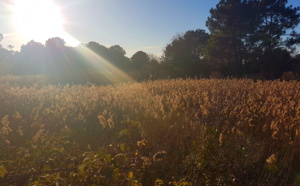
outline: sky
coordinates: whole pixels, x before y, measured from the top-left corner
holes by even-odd
[[[5,36],[1,43],[4,48],[10,45],[14,45],[14,50],[19,50],[21,45],[27,43],[33,39],[44,44],[48,38],[59,36],[66,40],[70,45],[74,45],[74,41],[84,44],[93,41],[105,46],[119,45],[124,48],[126,52],[126,56],[130,57],[136,52],[141,50],[147,53],[161,56],[166,45],[171,42],[173,37],[178,34],[181,34],[189,30],[204,29],[208,31],[205,25],[206,21],[210,14],[209,10],[215,6],[220,0],[125,0],[39,0],[39,2],[46,1],[52,1],[51,4],[41,8],[32,15],[36,22],[32,23],[26,22],[22,18],[27,16],[28,12],[19,15],[19,26],[16,26],[16,8],[13,8],[17,1],[27,4],[27,8],[35,7],[36,0],[0,0],[0,32]],[[60,21],[65,35],[56,34],[55,30],[49,30],[46,26],[56,25]],[[289,4],[296,6],[300,6],[300,0],[289,0]],[[38,35],[44,31],[39,28],[48,29],[48,33],[43,35]],[[34,27],[36,31],[28,29],[28,25],[36,24],[32,28]],[[43,23],[37,18],[47,19],[47,24]],[[58,13],[62,20],[53,20]],[[30,38],[24,35],[25,31],[31,33]],[[59,12],[51,11],[52,4]],[[47,17],[38,16],[35,14],[42,14]],[[300,26],[296,29],[300,32]]]

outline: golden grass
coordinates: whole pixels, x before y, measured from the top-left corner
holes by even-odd
[[[26,183],[38,183],[44,170],[65,169],[72,165],[74,169],[68,170],[69,174],[60,174],[63,183],[75,183],[79,181],[83,183],[108,184],[132,183],[131,179],[144,184],[152,184],[159,178],[165,181],[170,181],[172,177],[178,181],[193,184],[202,184],[207,183],[212,185],[224,183],[229,184],[279,184],[296,183],[294,176],[299,174],[300,140],[300,83],[296,81],[260,81],[229,79],[225,80],[207,79],[189,79],[163,80],[105,86],[85,85],[36,85],[24,87],[19,86],[22,81],[16,86],[12,83],[4,83],[6,77],[0,80],[0,115],[1,119],[0,132],[1,159],[0,164],[5,167],[11,177],[6,177],[7,182],[16,180],[13,176],[17,174],[27,174],[30,178]],[[101,173],[91,175],[82,175],[85,169],[78,172],[78,167],[84,163],[82,157],[85,152],[90,151],[97,153],[103,148],[114,159],[122,154],[128,158],[125,162],[114,165],[118,167],[118,179],[102,181],[97,180]],[[165,151],[167,157],[158,162],[149,162],[158,151]],[[60,154],[65,162],[75,158],[80,164],[63,164],[59,158]],[[58,155],[49,154],[42,146],[46,146],[50,152],[57,151]],[[137,163],[138,159],[142,160],[147,159],[142,166]],[[70,173],[75,174],[78,178],[70,179]],[[133,165],[129,164],[130,158],[135,158]],[[49,164],[49,159],[56,161],[55,165]],[[43,159],[39,163],[31,157]],[[142,140],[148,142],[143,145],[138,145]],[[117,148],[112,153],[110,148]],[[19,155],[24,159],[18,160]],[[13,166],[19,165],[18,170]],[[89,161],[96,161],[92,157]],[[33,167],[35,171],[29,172]],[[127,166],[126,170],[120,169]],[[57,174],[52,172],[47,175]],[[130,180],[126,178],[130,174]],[[38,154],[37,149],[41,149]]]

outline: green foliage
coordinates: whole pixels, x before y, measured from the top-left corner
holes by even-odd
[[[216,70],[224,70],[224,68],[228,68],[236,72],[241,72],[242,60],[248,60],[248,52],[252,51],[253,44],[251,38],[256,26],[255,22],[256,17],[255,13],[256,13],[255,7],[253,7],[252,1],[228,0],[229,1],[222,0],[217,4],[216,8],[212,8],[210,11],[211,15],[207,20],[206,24],[211,33],[210,38],[207,45],[205,49],[205,56],[210,62],[215,64]],[[234,64],[231,69],[230,64]],[[226,71],[226,76],[228,73]]]
[[[148,55],[147,53],[146,55],[146,53],[142,51],[139,51],[137,52],[132,56],[130,60],[131,60],[132,66],[133,64],[134,69],[139,70],[140,70],[146,65],[150,63],[150,59]]]
[[[249,67],[254,66],[258,67],[262,64],[269,67],[258,70],[263,73],[268,72],[269,75],[274,75],[273,79],[281,77],[277,73],[271,70],[274,68],[281,73],[287,69],[277,68],[278,62],[274,61],[275,57],[266,61],[265,57],[271,53],[279,55],[278,52],[283,47],[292,47],[296,42],[298,35],[293,29],[300,23],[300,7],[287,6],[287,0],[278,0],[274,1],[262,0],[257,1],[253,0],[248,1],[236,0],[220,0],[216,7],[210,10],[211,15],[207,20],[206,24],[211,33],[209,41],[205,48],[206,59],[211,62],[218,71],[222,70],[224,75],[239,75],[249,73]],[[257,73],[255,68],[252,67],[250,73]],[[281,63],[287,63],[290,61],[286,59]],[[279,57],[284,59],[284,55]],[[265,79],[269,79],[268,74]],[[290,37],[285,37],[287,35]]]
[[[171,43],[167,45],[164,51],[164,62],[169,63],[173,65],[178,68],[182,69],[182,73],[177,73],[177,77],[191,76],[208,75],[209,73],[209,68],[203,59],[204,55],[202,50],[206,44],[207,40],[208,40],[209,36],[204,30],[199,29],[197,30],[190,30],[181,35],[175,36]]]

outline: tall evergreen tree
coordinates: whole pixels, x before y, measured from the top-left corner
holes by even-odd
[[[217,7],[210,10],[211,15],[208,19],[206,24],[211,34],[208,44],[205,50],[205,57],[221,70],[229,75],[234,74],[242,74],[245,66],[250,65],[247,63],[258,64],[264,63],[264,54],[270,55],[273,51],[278,51],[278,48],[283,47],[290,47],[298,42],[299,42],[299,36],[294,29],[298,24],[300,20],[299,7],[287,6],[287,0],[221,0],[216,6]]]
[[[239,71],[241,67],[242,63],[247,57],[247,53],[250,49],[251,45],[250,35],[254,32],[257,19],[255,19],[256,13],[252,2],[248,1],[234,0],[222,0],[215,6],[217,7],[210,10],[211,15],[208,19],[206,23],[211,35],[206,49],[206,56],[209,61],[213,62],[216,67],[224,69],[224,67],[234,67],[235,71]]]
[[[283,47],[290,43],[289,40],[295,37],[295,27],[299,24],[300,20],[300,7],[287,6],[288,0],[261,0],[257,2],[259,22],[256,32],[258,46],[265,51],[272,50],[279,47]],[[287,38],[283,38],[283,36],[288,36]]]

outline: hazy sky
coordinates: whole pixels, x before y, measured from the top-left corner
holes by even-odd
[[[108,47],[117,44],[125,49],[129,58],[136,52],[140,50],[160,56],[165,46],[171,41],[173,36],[179,33],[183,33],[188,30],[201,29],[207,29],[205,23],[209,15],[209,10],[217,4],[220,0],[140,0],[55,0],[55,4],[60,8],[61,15],[64,20],[63,27],[65,31],[81,43],[86,43],[90,41],[94,41],[99,43]],[[14,46],[17,51],[21,44],[26,44],[30,39],[20,37],[16,32],[13,13],[10,8],[13,4],[14,0],[0,0],[0,33],[4,33],[4,40],[0,43],[5,47],[10,44]],[[300,6],[300,0],[290,0],[289,3],[295,6]],[[43,44],[47,38],[37,40]],[[30,2],[33,0],[21,0]],[[300,27],[298,27],[297,31],[300,31]]]

